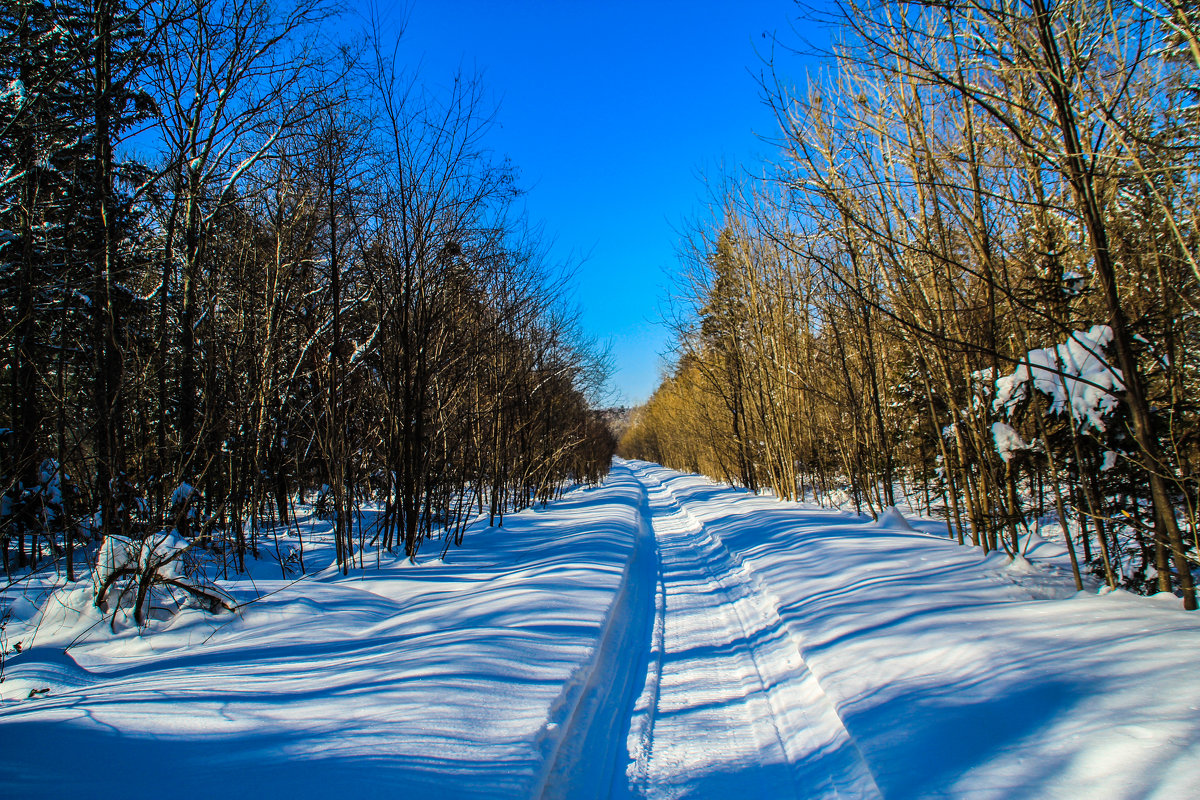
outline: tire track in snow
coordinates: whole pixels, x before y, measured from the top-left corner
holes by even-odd
[[[648,465],[634,470],[649,495],[650,521],[659,551],[659,600],[646,685],[634,711],[629,744],[631,756],[630,779],[632,789],[649,798],[724,796],[753,797],[880,797],[871,773],[826,695],[804,663],[796,643],[763,584],[695,518]]]

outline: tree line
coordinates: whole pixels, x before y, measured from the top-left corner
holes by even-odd
[[[796,90],[772,68],[762,85],[780,123],[781,157],[757,180],[729,180],[717,193],[714,222],[696,226],[685,247],[680,285],[677,363],[622,440],[620,451],[788,498],[844,499],[874,514],[900,500],[945,514],[950,534],[982,548],[1019,554],[1048,513],[1061,520],[1077,587],[1089,572],[1113,587],[1179,593],[1186,608],[1196,608],[1193,571],[1200,562],[1198,504],[1200,244],[1197,93],[1200,89],[1200,16],[1191,4],[1047,0],[959,0],[878,4],[849,1],[828,17],[837,41],[827,71]]]
[[[374,25],[361,45],[328,33],[349,26],[325,0],[271,3],[260,0],[13,0],[0,7],[0,547],[6,573],[56,560],[75,579],[75,550],[105,536],[132,541],[171,529],[219,554],[224,571],[242,571],[270,526],[291,524],[295,501],[313,500],[333,523],[338,565],[346,571],[369,545],[414,557],[431,535],[460,544],[467,521],[481,512],[500,525],[506,512],[553,498],[568,482],[601,480],[616,444],[589,402],[605,380],[605,358],[582,336],[564,293],[565,271],[549,262],[535,230],[515,208],[517,170],[486,146],[493,115],[479,81],[460,73],[435,90],[404,69],[402,51]],[[368,533],[354,526],[355,509],[367,497],[382,504],[380,522]]]

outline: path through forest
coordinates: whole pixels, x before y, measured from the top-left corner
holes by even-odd
[[[1200,776],[1200,685],[1193,672],[1200,655],[1200,624],[1172,600],[1073,591],[1069,578],[1047,565],[1009,562],[896,522],[889,527],[843,512],[779,502],[643,463],[618,462],[604,487],[576,490],[548,508],[507,517],[504,529],[472,529],[465,548],[417,565],[386,558],[346,577],[329,568],[299,580],[262,571],[225,586],[244,606],[238,614],[214,618],[196,612],[111,634],[84,602],[84,586],[62,585],[38,613],[17,597],[6,638],[23,646],[8,656],[0,696],[0,789],[10,796],[269,797],[603,797],[683,798],[1165,797],[1183,794]],[[309,519],[308,542],[319,542],[322,522]],[[1044,544],[1030,556],[1053,561],[1053,548]],[[316,546],[305,555],[312,563],[332,555]]]
[[[646,686],[638,706],[638,725],[630,750],[635,764],[628,774],[635,792],[651,797],[693,796],[763,798],[835,796],[839,787],[858,797],[878,796],[864,763],[853,753],[851,764],[838,763],[836,776],[831,770],[834,750],[854,747],[827,698],[821,692],[770,597],[752,575],[675,497],[662,470],[644,467],[634,472],[648,496],[647,516],[658,551],[658,599]]]

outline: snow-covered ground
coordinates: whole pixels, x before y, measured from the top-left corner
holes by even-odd
[[[1076,593],[1068,576],[965,547],[896,523],[885,527],[846,513],[777,502],[644,464],[635,469],[651,485],[658,481],[700,536],[757,592],[756,603],[777,614],[782,625],[747,630],[744,644],[752,649],[784,633],[802,667],[765,686],[787,713],[800,706],[805,720],[798,726],[778,725],[786,746],[790,732],[803,727],[808,756],[789,762],[799,797],[915,797],[1030,798],[1173,797],[1189,793],[1200,779],[1200,684],[1192,677],[1200,649],[1200,618],[1179,609],[1177,599],[1140,598],[1123,593]],[[746,775],[770,760],[749,758],[733,766],[710,762],[691,772],[696,783],[705,769]],[[819,785],[822,770],[831,780]]]
[[[505,517],[504,528],[472,530],[465,548],[448,552],[445,564],[432,558],[415,567],[399,557],[343,577],[332,568],[302,581],[258,578],[223,584],[238,601],[256,600],[235,616],[188,612],[139,636],[131,629],[113,637],[102,623],[63,653],[95,620],[64,612],[54,597],[36,633],[10,623],[7,641],[34,642],[7,660],[0,717],[0,793],[7,797],[395,797],[527,797],[535,794],[588,676],[586,668],[635,546],[642,494],[627,470],[601,489],[577,490],[548,510]],[[31,688],[50,691],[26,700]]]
[[[213,617],[195,611],[112,634],[63,587],[40,615],[21,602],[5,634],[10,645],[0,696],[0,788],[7,796],[358,797],[833,797],[1128,798],[1185,796],[1200,780],[1200,619],[1167,599],[1075,592],[1062,573],[954,544],[885,515],[883,524],[806,505],[782,503],[643,463],[617,463],[605,487],[575,491],[546,509],[506,517],[504,529],[472,529],[464,548],[415,566],[395,558],[344,577],[330,569],[301,580],[260,577],[222,584],[243,610]]]

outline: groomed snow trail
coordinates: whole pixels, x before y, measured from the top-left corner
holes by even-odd
[[[196,610],[111,633],[90,603],[89,584],[45,580],[52,593],[38,612],[24,595],[0,595],[0,615],[11,610],[0,695],[0,794],[5,797],[244,798],[251,800],[404,797],[408,800],[641,798],[943,800],[1172,800],[1193,795],[1200,776],[1200,616],[1179,610],[1177,599],[1075,592],[1069,578],[1041,566],[962,546],[909,526],[944,527],[887,514],[877,522],[846,512],[774,500],[646,463],[617,461],[604,486],[573,490],[550,506],[505,517],[504,528],[473,527],[466,547],[416,566],[386,555],[345,577],[334,568],[327,523],[304,520],[309,576],[280,578],[278,565],[257,562],[258,573],[221,584],[243,605],[238,614],[213,617]]]
[[[1003,800],[1018,798],[1065,800],[1172,798],[1193,793],[1200,771],[1200,688],[1193,675],[1200,652],[1200,623],[1174,599],[1074,591],[1070,579],[1056,571],[950,542],[886,515],[877,522],[840,511],[777,501],[649,464],[625,463],[649,493],[650,520],[660,552],[658,608],[646,689],[635,707],[629,742],[633,789],[647,798],[772,797]]]
[[[628,774],[631,792],[649,798],[706,797],[773,798],[880,797],[869,772],[832,706],[804,664],[796,644],[763,587],[680,503],[661,479],[662,470],[646,466],[633,471],[648,493],[647,516],[659,553],[656,614],[645,688],[633,711],[629,740],[631,763]]]

